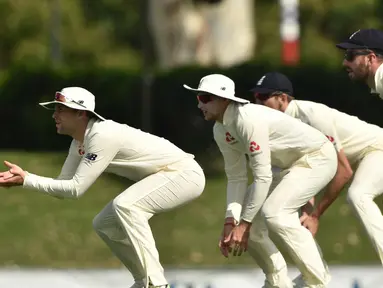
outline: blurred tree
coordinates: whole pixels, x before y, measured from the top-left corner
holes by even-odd
[[[96,0],[79,0],[87,23],[94,25],[99,25],[101,24],[108,29],[109,36],[115,45],[116,49],[120,53],[108,55],[108,60],[106,62],[114,63],[114,60],[118,62],[121,57],[121,54],[128,54],[132,56],[125,60],[129,62],[125,64],[130,65],[130,60],[134,65],[141,64],[141,55],[140,53],[143,48],[142,46],[140,25],[142,25],[141,19],[140,6],[141,0]],[[153,50],[151,50],[151,57],[155,57],[153,55]]]
[[[382,15],[382,7],[380,11],[376,8],[383,6],[381,0],[355,0],[351,2],[346,0],[300,0],[301,49],[301,58],[303,62],[317,62],[327,65],[338,67],[340,59],[343,55],[336,50],[335,43],[339,42],[358,29],[370,27],[383,28]],[[260,0],[256,0],[256,22],[258,34],[257,49],[256,58],[279,64],[280,56],[279,11],[278,1]]]
[[[141,52],[142,48],[141,39],[141,16],[139,8],[140,0],[42,0],[37,1],[15,0],[0,0],[0,68],[5,69],[15,64],[19,65],[50,64],[52,59],[52,43],[57,43],[54,49],[59,57],[62,65],[73,67],[97,66],[102,67],[116,67],[134,70],[141,69],[143,64]],[[301,44],[302,62],[320,62],[321,64],[339,67],[342,54],[337,51],[334,44],[358,29],[366,27],[383,28],[383,5],[381,0],[355,0],[351,2],[347,0],[300,0]],[[279,24],[280,17],[279,1],[261,0],[254,0],[256,17],[255,22],[257,34],[256,59],[279,65],[281,52]],[[54,22],[52,18],[52,1],[59,4],[59,18]],[[150,52],[154,63],[156,63],[152,46]],[[209,0],[193,0],[197,1],[212,2]],[[58,33],[52,35],[52,31],[58,31]],[[56,38],[58,42],[51,41]]]
[[[0,29],[0,64],[1,68],[6,68],[18,62],[35,61],[41,62],[46,60],[48,55],[48,38],[43,36],[48,34],[48,26],[43,24],[49,20],[49,8],[47,0],[41,0],[38,5],[31,1],[17,0],[13,1],[0,1],[0,25],[3,29]]]
[[[60,26],[58,30],[60,34],[55,36],[59,41],[62,63],[67,66],[76,67],[96,66],[119,67],[130,69],[140,69],[141,61],[139,53],[131,43],[124,43],[124,39],[121,35],[124,28],[115,29],[122,26],[122,18],[131,19],[130,14],[137,15],[137,11],[133,9],[134,13],[129,9],[125,10],[125,17],[115,17],[112,9],[104,9],[101,2],[119,4],[126,1],[95,1],[90,4],[85,1],[81,2],[77,0],[39,0],[38,5],[35,1],[13,0],[1,0],[0,5],[0,25],[4,29],[0,29],[0,67],[4,69],[14,64],[23,65],[31,65],[51,62],[51,50],[52,20],[52,11],[51,7],[52,1],[59,1],[60,15],[60,22],[55,24]],[[96,16],[89,17],[92,6],[100,7]],[[127,31],[134,31],[138,27],[136,23]],[[105,15],[116,18],[112,24]],[[133,38],[128,35],[127,39]],[[135,38],[140,35],[136,33]]]

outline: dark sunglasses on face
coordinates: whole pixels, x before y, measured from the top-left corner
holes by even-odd
[[[349,62],[355,61],[354,60],[357,56],[364,55],[368,55],[374,52],[366,50],[364,51],[358,51],[352,50],[348,50],[345,52],[344,59]]]
[[[212,101],[213,101],[213,95],[209,94],[198,94],[197,97],[198,100],[204,104],[208,103]]]

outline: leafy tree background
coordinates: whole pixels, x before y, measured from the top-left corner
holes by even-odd
[[[142,68],[143,62],[141,37],[142,13],[140,0],[64,0],[43,0],[35,1],[13,0],[0,0],[0,64],[0,68],[6,69],[13,65],[44,65],[52,63],[52,31],[57,31],[57,38],[60,44],[61,65],[72,67],[92,67],[121,68],[136,71]],[[330,66],[338,66],[342,56],[334,48],[334,44],[358,29],[366,27],[382,28],[383,3],[378,0],[355,0],[351,2],[346,0],[300,0],[301,39],[301,56],[302,62],[318,62]],[[254,60],[262,59],[276,65],[280,64],[279,7],[279,2],[272,0],[254,0],[257,35],[257,43]]]

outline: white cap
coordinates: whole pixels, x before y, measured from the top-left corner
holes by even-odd
[[[63,88],[60,92],[56,92],[54,101],[40,103],[38,104],[42,106],[47,109],[52,109],[55,107],[51,107],[55,104],[61,104],[73,109],[82,110],[88,111],[92,113],[101,120],[105,120],[106,119],[95,112],[95,97],[92,93],[85,89],[80,87],[66,87],[68,88]]]
[[[228,77],[221,74],[211,74],[201,78],[198,88],[194,89],[184,84],[183,87],[189,90],[197,92],[204,92],[208,93],[237,102],[242,103],[249,103],[249,101],[235,96],[235,84],[233,80]]]

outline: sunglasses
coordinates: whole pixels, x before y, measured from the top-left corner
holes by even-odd
[[[85,108],[87,108],[84,104],[80,103],[79,102],[72,99],[64,95],[59,92],[56,92],[55,95],[55,101],[65,103],[70,103],[68,102],[74,103],[81,106]]]
[[[208,103],[214,100],[213,95],[209,94],[198,94],[197,97],[198,101],[202,102],[204,104]]]
[[[369,51],[368,50],[362,51],[348,50],[345,52],[344,59],[349,62],[355,61],[354,60],[357,56],[364,55],[368,55],[375,52]]]

